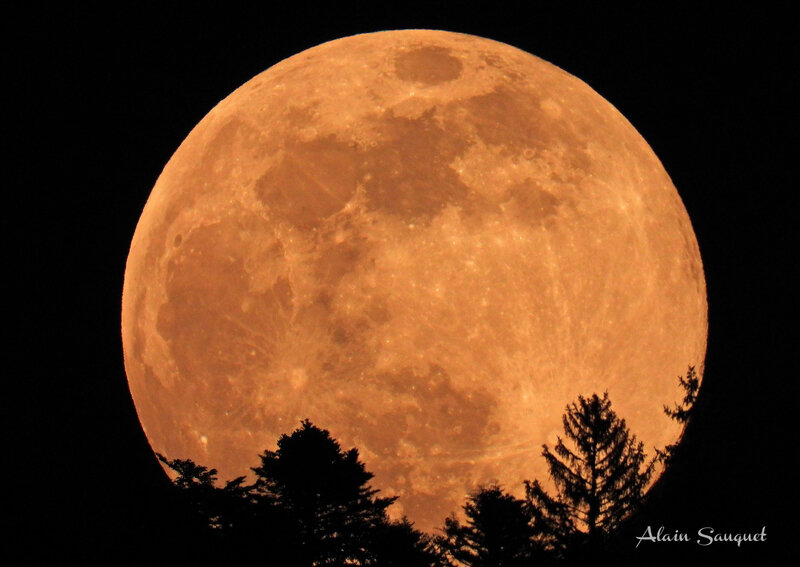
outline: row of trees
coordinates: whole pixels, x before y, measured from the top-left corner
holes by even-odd
[[[601,397],[596,394],[569,404],[563,417],[564,438],[559,437],[553,449],[542,447],[555,491],[548,492],[539,481],[525,482],[525,498],[518,499],[495,485],[481,487],[471,494],[463,508],[465,521],[447,517],[440,535],[429,535],[416,530],[408,520],[391,521],[386,510],[396,499],[380,497],[368,484],[373,475],[366,470],[355,448],[344,451],[328,432],[305,420],[296,431],[279,439],[277,450],[264,452],[251,485],[242,476],[217,487],[216,471],[187,460],[170,460],[159,454],[159,459],[177,474],[174,481],[195,507],[231,563],[238,556],[257,557],[271,550],[285,559],[283,564],[297,566],[343,565],[420,566],[523,566],[596,553],[624,519],[639,507],[657,461],[668,462],[676,447],[669,446],[648,461],[643,446],[613,410],[607,393]],[[688,420],[700,384],[691,366],[686,378],[679,377],[687,396],[673,408],[664,407],[666,414],[684,424]]]
[[[386,511],[396,498],[382,498],[368,484],[373,476],[359,459],[357,448],[343,451],[327,430],[318,428],[306,420],[292,434],[280,436],[276,451],[266,451],[260,456],[261,465],[253,469],[255,482],[245,485],[245,477],[239,477],[218,488],[215,469],[209,469],[190,460],[170,460],[159,454],[158,458],[178,474],[174,481],[198,512],[229,564],[235,564],[237,558],[249,560],[263,556],[267,565],[309,566],[376,565],[415,567],[440,565],[430,537],[415,529],[408,520],[391,521]]]
[[[564,438],[559,437],[553,450],[544,444],[543,456],[547,463],[555,491],[552,495],[537,480],[525,482],[525,500],[519,500],[495,486],[481,488],[470,497],[465,508],[466,522],[463,526],[454,518],[447,518],[442,548],[451,565],[490,566],[520,566],[551,559],[562,559],[596,553],[603,545],[604,541],[640,503],[655,467],[655,459],[646,462],[644,447],[629,431],[624,420],[616,416],[606,393],[602,398],[595,394],[588,398],[580,396],[577,401],[569,405],[563,417]]]

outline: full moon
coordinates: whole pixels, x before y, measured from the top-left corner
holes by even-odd
[[[702,370],[707,339],[707,303],[702,263],[690,220],[673,183],[647,143],[617,110],[582,81],[543,60],[505,44],[473,36],[440,31],[410,30],[357,35],[322,44],[282,61],[241,86],[209,112],[182,143],[159,176],[135,230],[126,267],[122,306],[122,335],[128,383],[145,433],[155,451],[217,468],[222,480],[249,473],[261,453],[305,419],[331,432],[345,450],[356,446],[380,494],[400,496],[390,510],[430,532],[463,504],[467,492],[491,481],[520,496],[523,480],[548,478],[541,445],[555,443],[565,406],[581,394],[609,392],[614,408],[649,451],[677,440],[682,430],[661,409],[682,397],[677,379],[691,364]]]

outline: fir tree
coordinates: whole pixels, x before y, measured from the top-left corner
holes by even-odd
[[[369,565],[374,565],[378,567],[444,567],[443,561],[433,542],[433,538],[415,529],[405,516],[402,520],[385,522],[379,525],[372,535],[373,551]]]
[[[535,554],[533,543],[533,531],[530,524],[531,519],[526,502],[502,491],[499,486],[493,485],[488,487],[482,487],[470,495],[463,508],[467,521],[463,524],[454,517],[447,518],[445,522],[444,537],[439,538],[438,543],[450,565],[463,565],[471,567],[512,567],[528,565]]]
[[[694,366],[689,366],[686,376],[678,376],[679,383],[684,392],[684,396],[680,403],[675,403],[672,408],[666,405],[663,408],[665,414],[679,423],[684,424],[688,423],[698,396],[700,380],[696,373]],[[676,443],[668,445],[662,450],[656,450],[658,460],[665,465],[669,465],[671,460],[674,456],[678,445]]]
[[[585,542],[593,549],[600,545],[640,503],[653,471],[654,461],[647,463],[643,447],[629,431],[624,419],[620,419],[611,408],[611,403],[606,392],[601,399],[596,393],[587,399],[582,396],[567,407],[563,419],[563,427],[569,446],[560,436],[552,453],[546,444],[542,450],[557,492],[552,497],[537,481],[525,483],[537,539],[550,550],[561,555]]]
[[[678,377],[679,383],[684,392],[684,396],[680,404],[676,403],[672,409],[665,405],[663,409],[666,415],[681,423],[687,423],[691,414],[691,410],[696,402],[699,389],[699,378],[696,373],[694,366],[689,366],[685,377],[681,376]]]
[[[396,498],[376,498],[377,491],[367,485],[373,476],[359,459],[357,448],[344,452],[327,430],[319,429],[307,420],[290,435],[284,435],[279,439],[277,451],[266,451],[261,456],[262,466],[253,469],[257,477],[255,488],[261,499],[278,502],[286,510],[299,542],[294,559],[295,565],[342,565],[346,564],[367,565],[373,561],[374,536],[387,521],[386,510]]]

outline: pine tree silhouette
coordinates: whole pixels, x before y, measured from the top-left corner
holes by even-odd
[[[697,400],[700,382],[695,370],[695,366],[689,366],[685,377],[681,376],[678,377],[679,383],[684,392],[684,396],[680,403],[675,403],[672,408],[666,405],[663,408],[665,414],[679,423],[687,424],[692,414],[692,411]],[[668,466],[673,459],[679,443],[675,443],[666,446],[663,450],[656,449],[657,457],[659,461]]]
[[[381,567],[443,567],[444,563],[440,553],[436,550],[432,537],[415,529],[412,523],[405,518],[399,521],[383,522],[372,534],[373,547],[371,561],[368,565],[373,565]]]
[[[265,451],[261,458],[262,466],[252,469],[257,476],[255,488],[262,498],[279,500],[288,511],[301,541],[296,565],[345,564],[349,561],[363,564],[368,560],[369,532],[385,520],[385,511],[395,498],[376,498],[377,491],[367,485],[373,475],[366,471],[355,448],[344,452],[327,430],[319,429],[305,419],[300,429],[279,438],[277,451]]]
[[[542,450],[557,491],[553,497],[537,482],[525,482],[527,498],[537,533],[536,537],[547,549],[563,557],[586,545],[595,550],[640,503],[654,468],[654,459],[647,464],[643,446],[629,431],[624,419],[620,419],[611,408],[611,403],[606,392],[601,399],[596,393],[588,398],[579,396],[577,401],[567,406],[563,419],[564,432],[570,446],[560,437],[552,453],[546,444]]]
[[[445,522],[444,536],[439,538],[437,542],[449,564],[476,567],[519,567],[529,564],[536,554],[533,539],[534,532],[531,526],[531,516],[525,501],[503,492],[498,485],[480,488],[469,496],[463,508],[466,516],[466,523],[462,524],[454,517],[447,518]]]
[[[691,415],[691,411],[697,399],[699,388],[699,378],[696,373],[694,366],[689,366],[686,377],[678,376],[679,383],[684,391],[684,396],[680,404],[675,403],[672,409],[665,405],[663,410],[667,415],[680,423],[686,423]]]
[[[263,452],[261,466],[253,469],[257,476],[254,488],[258,498],[270,502],[278,502],[288,514],[288,519],[297,535],[298,546],[293,556],[293,565],[397,565],[400,558],[405,557],[403,564],[408,567],[436,565],[436,559],[427,539],[406,520],[391,522],[385,512],[397,497],[376,497],[378,491],[367,485],[373,476],[359,459],[357,448],[343,451],[327,430],[317,428],[305,419],[299,429],[278,439],[278,450]]]

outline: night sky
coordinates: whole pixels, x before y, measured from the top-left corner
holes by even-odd
[[[24,396],[5,399],[19,423],[12,430],[25,462],[10,459],[26,490],[10,490],[20,505],[18,542],[31,554],[122,563],[160,553],[184,563],[202,558],[202,548],[140,428],[124,374],[120,329],[121,293],[126,256],[139,215],[159,173],[188,132],[219,101],[250,78],[283,59],[322,42],[357,33],[404,28],[431,28],[468,33],[502,41],[541,57],[585,81],[623,113],[655,151],[678,190],[694,226],[704,264],[709,297],[710,331],[705,380],[679,463],[657,484],[647,508],[618,543],[623,557],[634,564],[670,559],[693,565],[724,557],[779,558],[788,554],[791,522],[782,518],[795,500],[793,470],[786,458],[798,425],[787,426],[796,374],[788,359],[796,350],[789,319],[798,302],[789,298],[789,268],[797,254],[789,251],[790,223],[789,133],[797,123],[789,114],[789,82],[797,72],[797,40],[790,33],[787,14],[766,10],[719,13],[707,7],[678,11],[611,8],[518,8],[489,3],[465,13],[448,14],[443,2],[439,8],[375,11],[353,8],[322,13],[299,5],[287,16],[264,10],[140,13],[134,6],[109,12],[73,8],[39,11],[13,23],[9,87],[21,104],[7,107],[10,117],[25,124],[14,144],[26,171],[10,210],[29,210],[14,237],[24,242],[19,258],[23,299],[11,302],[20,329],[10,354],[24,358]],[[651,544],[632,549],[644,525],[694,533],[705,525],[722,532],[755,532],[767,527],[768,542],[739,549],[723,543],[703,549],[694,544]]]

